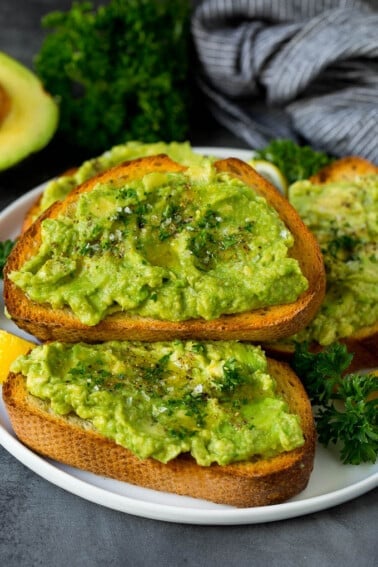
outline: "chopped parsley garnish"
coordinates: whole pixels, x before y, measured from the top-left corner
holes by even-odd
[[[240,234],[228,234],[223,237],[221,244],[221,249],[226,250],[234,246],[239,244],[241,242],[242,238]]]
[[[205,229],[213,228],[220,225],[221,220],[222,220],[220,216],[216,211],[209,209],[207,209],[203,217],[198,222],[198,226],[201,228],[207,228]]]
[[[165,208],[162,214],[159,231],[159,239],[162,241],[167,239],[173,236],[179,232],[183,229],[185,225],[185,221],[183,217],[183,211],[181,206],[173,203],[168,203]]]
[[[192,351],[196,353],[203,354],[207,353],[206,352],[206,346],[202,343],[196,343],[192,345]]]
[[[213,234],[209,232],[205,229],[202,229],[190,239],[189,244],[189,248],[193,253],[200,261],[200,267],[203,269],[210,269],[212,261],[215,255],[215,246],[216,242]]]
[[[235,358],[230,358],[224,363],[223,368],[223,377],[220,389],[225,392],[231,392],[245,380],[238,366]]]
[[[115,198],[122,200],[131,199],[135,200],[137,197],[137,193],[135,189],[127,187],[122,188],[118,189],[118,193]]]
[[[219,236],[213,229],[218,227],[221,223],[222,219],[218,212],[211,209],[207,209],[201,219],[198,220],[193,226],[194,231],[192,237],[189,241],[189,248],[199,261],[198,269],[207,270],[211,269],[215,257],[218,250],[221,249],[221,245],[218,240]]]
[[[345,260],[348,259],[352,259],[355,252],[355,248],[361,243],[361,239],[347,234],[343,234],[338,236],[331,240],[328,244],[327,251],[332,257],[336,258],[340,257]]]
[[[143,368],[143,375],[146,380],[151,381],[158,380],[162,377],[164,373],[171,354],[169,353],[160,358],[156,364],[149,367]]]

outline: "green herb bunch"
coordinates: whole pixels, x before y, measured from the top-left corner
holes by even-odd
[[[340,447],[340,457],[343,462],[356,465],[366,462],[375,462],[378,454],[378,375],[372,374],[343,374],[347,369],[353,357],[343,344],[334,343],[319,353],[313,354],[308,351],[308,344],[297,344],[293,362],[293,367],[302,380],[310,398],[315,407],[315,417],[319,441],[326,446],[330,443],[338,443]]]
[[[0,279],[4,278],[3,277],[3,270],[6,263],[7,259],[15,244],[15,241],[8,239],[0,242]]]
[[[52,12],[43,18],[42,26],[50,29],[35,60],[36,71],[48,91],[56,97],[60,105],[60,130],[72,143],[91,151],[102,151],[115,144],[137,139],[145,142],[183,140],[187,134],[188,125],[187,74],[188,68],[189,2],[182,0],[113,0],[94,11],[91,2],[75,2],[69,12]]]
[[[290,140],[278,139],[273,141],[263,149],[257,152],[257,158],[269,161],[278,167],[286,178],[289,184],[299,180],[307,179],[324,167],[333,161],[333,158],[322,152],[316,151],[309,146],[301,146]]]

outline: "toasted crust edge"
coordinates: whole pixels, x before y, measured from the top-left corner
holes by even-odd
[[[3,386],[3,399],[13,428],[18,438],[31,449],[44,456],[80,469],[147,488],[211,501],[217,503],[240,507],[264,506],[285,501],[301,492],[307,485],[313,468],[315,449],[315,427],[310,403],[302,385],[288,365],[269,359],[269,370],[277,381],[278,387],[292,410],[300,416],[305,442],[303,446],[268,460],[236,463],[224,466],[215,465],[204,467],[197,465],[191,457],[186,455],[164,464],[150,458],[141,460],[129,451],[91,429],[81,427],[86,424],[78,418],[71,420],[47,412],[44,404],[26,392],[25,379],[22,375],[10,374]]]
[[[126,162],[107,171],[89,180],[71,192],[64,202],[55,203],[21,236],[8,259],[4,272],[4,299],[9,314],[16,324],[41,340],[88,341],[99,341],[108,339],[169,340],[173,338],[224,339],[259,340],[272,340],[289,335],[306,324],[313,316],[319,307],[325,293],[325,274],[320,250],[316,240],[284,197],[268,182],[247,164],[235,158],[215,162],[217,169],[234,175],[262,194],[280,215],[294,235],[295,243],[290,254],[300,262],[302,271],[309,281],[309,289],[300,296],[296,302],[240,314],[223,316],[212,321],[196,320],[173,322],[126,316],[120,313],[107,317],[97,325],[89,327],[80,323],[68,309],[55,311],[48,306],[29,301],[25,294],[11,282],[8,276],[11,271],[16,270],[33,254],[39,244],[41,223],[44,218],[57,216],[63,206],[68,208],[79,193],[90,190],[99,180],[105,181],[119,177],[132,179],[152,171],[183,171],[188,168],[173,162],[165,154]]]
[[[22,223],[21,230],[21,235],[25,232],[42,213],[41,205],[42,199],[42,193],[27,211]],[[73,167],[67,170],[57,178],[63,177],[70,176],[74,174],[78,169]]]
[[[313,175],[310,179],[311,182],[317,184],[323,184],[345,180],[346,181],[353,179],[360,176],[365,176],[377,173],[378,171],[378,167],[373,163],[359,156],[346,156],[333,162],[320,170],[317,174]]]

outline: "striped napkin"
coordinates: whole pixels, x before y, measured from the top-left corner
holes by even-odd
[[[288,138],[305,143],[336,156],[356,154],[378,163],[378,1],[328,0],[203,0],[192,14],[192,33],[200,67],[198,78],[200,86],[208,99],[211,111],[221,124],[243,139],[253,148],[262,148],[273,138]]]

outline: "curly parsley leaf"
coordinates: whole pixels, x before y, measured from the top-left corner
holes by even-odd
[[[340,445],[340,457],[343,463],[353,464],[357,465],[366,462],[376,462],[378,453],[378,376],[374,374],[349,374],[342,376],[352,359],[345,346],[335,342],[318,354],[308,353],[307,345],[297,345],[293,363],[293,367],[302,380],[312,402],[317,405],[314,409],[319,441],[327,447],[331,442]]]
[[[278,167],[286,178],[289,184],[299,180],[307,179],[316,173],[321,169],[333,161],[333,159],[325,153],[316,151],[308,146],[300,146],[291,140],[281,139],[273,140],[273,141],[263,149],[257,152],[257,158],[266,160],[272,163]]]
[[[373,375],[348,375],[343,379],[348,385],[349,392],[344,391],[340,394],[342,388],[340,388],[338,398],[342,399],[343,403],[342,409],[338,409],[336,403],[330,404],[320,409],[316,418],[319,441],[326,446],[331,442],[341,444],[340,455],[341,459],[344,463],[357,464],[364,462],[375,462],[378,454],[378,398],[368,400],[368,394],[378,391],[378,377]],[[365,395],[361,396],[362,390],[365,390]]]
[[[3,269],[7,260],[7,259],[15,244],[15,241],[8,239],[8,240],[0,242],[0,278],[4,277],[3,276]]]
[[[91,2],[75,2],[68,12],[53,11],[43,18],[42,25],[50,30],[35,60],[36,71],[47,90],[56,97],[60,105],[60,132],[73,143],[90,151],[101,151],[115,144],[137,139],[149,142],[160,140],[184,140],[188,130],[188,59],[190,3],[180,0],[113,0],[94,11]]]
[[[293,362],[294,369],[304,382],[308,394],[311,401],[315,404],[327,403],[333,394],[333,390],[340,380],[342,375],[349,366],[354,356],[348,352],[344,344],[334,343],[329,347],[318,353],[313,353],[309,352],[307,343],[298,343],[295,350]]]

